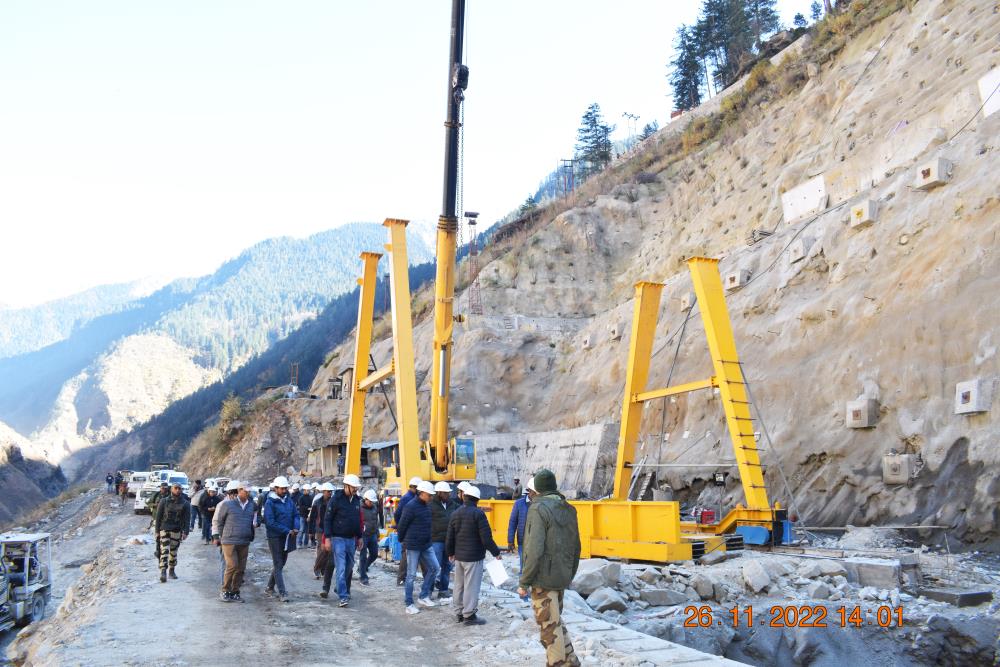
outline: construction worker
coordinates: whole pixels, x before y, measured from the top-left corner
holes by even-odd
[[[236,494],[223,502],[216,508],[212,531],[215,544],[221,547],[226,566],[222,584],[221,599],[225,602],[241,602],[240,589],[244,578],[250,542],[254,539],[254,525],[256,521],[256,510],[250,499],[248,484],[232,480],[227,484],[226,492]]]
[[[316,498],[313,502],[309,520],[315,527],[315,532],[319,534],[319,541],[322,546],[324,534],[324,521],[326,508],[335,490],[331,483],[327,482],[320,485],[318,493],[314,494]],[[316,556],[314,561],[313,570],[315,579],[323,578],[327,563],[331,557],[331,552],[321,547],[316,549]]]
[[[522,494],[522,489],[521,482],[519,478],[513,478],[513,488],[512,490],[513,494],[513,498],[516,500],[521,498]]]
[[[297,510],[288,495],[289,481],[283,476],[278,476],[272,483],[274,491],[268,494],[263,513],[268,544],[272,559],[272,571],[264,593],[274,595],[276,586],[278,599],[283,602],[288,602],[288,597],[283,576],[283,569],[287,560],[288,551],[294,549],[296,537],[299,531],[300,523]]]
[[[581,548],[576,511],[557,490],[555,475],[546,468],[535,474],[533,481],[537,494],[529,508],[524,535],[523,562],[517,593],[523,597],[530,591],[535,620],[539,626],[541,643],[546,650],[547,665],[579,665],[568,633],[562,621],[563,597],[578,569]]]
[[[442,481],[435,484],[435,497],[431,500],[430,505],[432,516],[432,546],[440,567],[440,573],[435,585],[438,601],[441,605],[451,603],[451,596],[449,590],[449,577],[451,570],[451,564],[446,555],[445,544],[447,536],[449,521],[453,513],[458,508],[458,503],[451,498],[451,486],[446,482]]]
[[[477,487],[469,485],[464,492],[465,503],[453,513],[447,529],[446,550],[449,561],[455,565],[454,606],[457,621],[469,625],[481,625],[486,622],[477,616],[478,602],[484,568],[485,555],[488,550],[495,558],[500,559],[500,550],[492,537],[492,532],[484,512],[477,506],[481,492]]]
[[[368,569],[378,556],[379,520],[380,509],[377,495],[373,489],[369,489],[364,492],[361,505],[361,511],[363,527],[359,557],[359,579],[362,585],[369,585]]]
[[[301,493],[298,497],[297,502],[297,507],[303,528],[302,532],[298,536],[298,547],[304,547],[309,543],[310,535],[312,531],[308,524],[308,517],[313,498],[311,483],[305,483],[302,487]]]
[[[399,498],[393,516],[395,525],[398,527],[404,507],[417,496],[417,487],[423,480],[419,477],[414,476],[410,479],[408,491]],[[397,585],[402,585],[406,577],[407,559],[405,546],[402,546],[402,552],[397,573]],[[401,545],[402,541],[400,537]]]
[[[407,614],[417,614],[421,610],[414,604],[413,589],[418,563],[424,563],[426,567],[423,583],[418,600],[419,604],[428,607],[434,607],[435,603],[429,597],[440,570],[431,542],[432,515],[429,504],[435,492],[434,485],[426,481],[421,481],[417,486],[417,496],[405,505],[397,527],[399,538],[406,549],[406,575],[404,588],[406,609]]]
[[[520,563],[523,568],[523,551],[524,531],[531,500],[537,495],[534,488],[533,478],[528,481],[524,495],[516,499],[509,519],[507,543],[509,552],[513,552],[515,548],[515,540]]]
[[[337,592],[340,600],[339,607],[346,607],[350,599],[350,588],[353,571],[355,550],[362,536],[361,503],[357,493],[361,485],[360,479],[354,474],[346,474],[343,481],[344,489],[335,492],[328,504],[324,518],[324,537],[323,548],[333,554],[333,560],[327,563],[324,574],[324,585],[320,596],[325,599],[329,593],[334,566],[337,572]]]
[[[178,549],[180,542],[186,539],[189,533],[190,517],[190,505],[181,493],[181,483],[174,483],[170,490],[170,494],[159,501],[155,517],[155,531],[160,547],[159,563],[160,567],[160,583],[166,583],[168,574],[171,579],[177,579],[175,571]]]
[[[207,489],[207,493],[201,498],[201,502],[199,508],[203,518],[202,531],[202,538],[205,544],[211,543],[212,529],[212,524],[214,519],[216,507],[225,499],[218,494],[216,487],[213,486]]]

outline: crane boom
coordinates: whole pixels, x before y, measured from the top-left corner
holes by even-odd
[[[449,466],[448,420],[455,281],[456,249],[456,237],[458,228],[457,207],[459,153],[460,108],[468,81],[468,69],[461,63],[463,46],[465,0],[453,0],[451,23],[451,41],[449,62],[443,199],[442,212],[437,223],[433,352],[431,386],[431,403],[429,441],[434,454],[434,466],[440,470]]]

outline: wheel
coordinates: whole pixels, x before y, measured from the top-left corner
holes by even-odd
[[[33,622],[40,621],[44,616],[45,608],[46,604],[44,595],[41,593],[35,593],[32,599],[31,605],[27,614],[16,622],[19,627],[23,627]]]

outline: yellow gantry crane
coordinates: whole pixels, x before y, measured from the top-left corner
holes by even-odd
[[[390,492],[401,492],[412,475],[433,481],[471,480],[475,478],[475,441],[471,438],[451,438],[448,426],[451,359],[453,343],[455,278],[458,223],[457,204],[459,152],[460,109],[468,83],[468,68],[461,62],[464,36],[465,0],[453,0],[452,6],[446,130],[444,186],[442,212],[437,222],[433,352],[431,374],[430,427],[428,441],[420,441],[417,408],[412,318],[405,233],[407,220],[387,219],[384,224],[389,230],[390,284],[393,349],[393,363],[370,374],[368,369],[378,260],[382,255],[362,252],[362,271],[356,344],[350,396],[351,403],[345,472],[359,474],[365,397],[368,391],[391,376],[395,376],[399,448],[398,458],[384,484]]]

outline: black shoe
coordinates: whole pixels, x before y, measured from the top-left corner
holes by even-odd
[[[220,595],[221,602],[222,601],[227,603],[232,601],[232,594],[226,591],[223,591]]]
[[[245,601],[241,598],[240,591],[236,591],[230,594],[231,601],[236,602],[242,603]]]
[[[319,596],[324,599],[328,598],[328,594],[329,595],[328,591],[324,590],[319,593]]]
[[[166,583],[167,579],[167,573],[166,569],[161,569],[160,576],[160,580],[159,578],[160,583]]]
[[[170,568],[168,573],[170,578],[173,579],[178,579],[177,574],[176,576],[174,568]]]
[[[462,613],[458,612],[456,618],[456,622],[461,623],[465,620]]]
[[[369,586],[370,584],[369,580],[365,579],[367,580],[362,580],[360,583],[365,586]]]
[[[275,591],[273,588],[265,588],[264,593],[265,595],[274,597]]]
[[[475,613],[470,617],[464,619],[463,624],[467,626],[473,626],[482,625],[486,624],[486,620],[479,618]]]
[[[322,575],[319,573],[315,571],[314,572],[314,576],[316,580],[318,580],[322,578]]]

